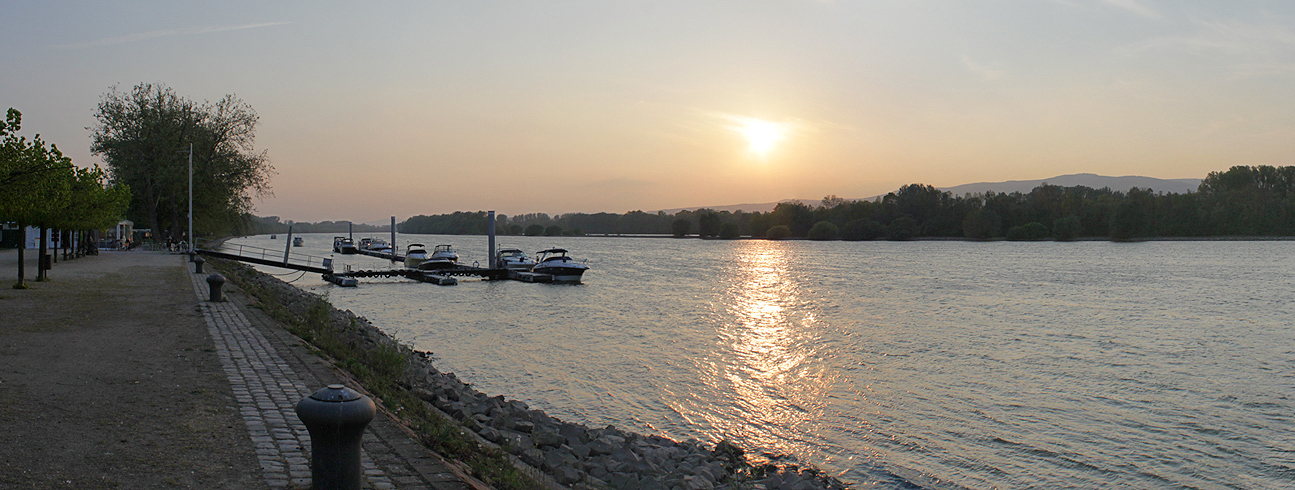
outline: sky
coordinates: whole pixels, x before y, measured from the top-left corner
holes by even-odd
[[[24,135],[39,133],[84,167],[101,161],[88,151],[96,106],[105,93],[146,83],[162,84],[197,102],[235,94],[259,113],[256,148],[266,150],[277,172],[271,182],[273,196],[256,201],[256,214],[300,221],[341,220],[378,223],[417,215],[493,209],[503,214],[631,211],[761,202],[835,195],[854,199],[886,193],[911,182],[945,187],[974,182],[1035,179],[1075,173],[1197,179],[1235,165],[1291,165],[1295,143],[1295,1],[1061,0],[422,1],[412,2],[76,2],[8,0],[0,8],[0,106],[24,112]]]

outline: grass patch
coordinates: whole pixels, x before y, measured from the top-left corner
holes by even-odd
[[[413,395],[404,385],[412,351],[399,345],[374,345],[356,340],[344,332],[348,328],[354,330],[354,323],[340,329],[332,323],[332,306],[324,299],[316,299],[303,315],[293,314],[274,293],[250,280],[257,272],[249,267],[213,257],[206,263],[220,270],[235,284],[255,300],[255,305],[322,354],[333,359],[338,366],[348,372],[390,411],[400,417],[413,428],[424,445],[442,455],[465,463],[472,471],[473,476],[500,489],[511,490],[528,490],[545,488],[532,478],[513,467],[505,453],[498,449],[482,447],[465,427],[436,413],[422,400]]]

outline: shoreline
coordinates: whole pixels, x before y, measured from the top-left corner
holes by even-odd
[[[816,469],[794,465],[754,464],[744,455],[766,453],[758,448],[743,450],[723,440],[713,446],[694,440],[679,442],[657,435],[638,434],[614,427],[596,428],[554,418],[519,401],[478,391],[452,373],[440,372],[431,362],[430,355],[401,344],[364,318],[348,310],[339,310],[322,298],[240,263],[216,260],[212,261],[244,290],[251,288],[267,291],[269,297],[294,315],[306,319],[318,305],[326,305],[330,325],[352,343],[370,352],[386,350],[399,352],[407,368],[398,384],[403,394],[416,399],[438,417],[451,422],[456,431],[469,438],[484,451],[504,453],[513,466],[547,488],[618,488],[652,490],[685,489],[844,489],[848,486]],[[420,432],[419,437],[425,440],[430,436]],[[345,360],[338,365],[347,369]]]

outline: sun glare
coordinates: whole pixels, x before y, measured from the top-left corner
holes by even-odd
[[[781,142],[786,139],[788,131],[786,124],[752,118],[733,118],[734,122],[731,130],[747,140],[749,152],[764,158]]]

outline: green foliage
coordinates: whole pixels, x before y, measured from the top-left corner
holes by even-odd
[[[791,236],[791,230],[785,225],[777,225],[769,228],[765,233],[765,238],[772,240],[779,240],[787,238]]]
[[[725,223],[720,226],[719,234],[719,238],[724,239],[737,239],[740,235],[740,229],[737,223],[729,222],[730,223]]]
[[[1010,228],[1006,236],[1007,240],[1014,241],[1036,241],[1045,239],[1049,236],[1049,232],[1046,226],[1041,223],[1034,222],[1023,225]]]
[[[840,234],[839,228],[833,223],[826,221],[821,221],[814,224],[808,233],[808,238],[812,240],[834,240],[838,238]]]
[[[690,233],[692,224],[688,219],[676,219],[671,226],[672,233],[674,237],[682,237],[686,236]]]
[[[543,225],[534,224],[527,227],[524,232],[525,236],[539,236],[543,234],[545,229]]]
[[[1076,216],[1068,216],[1054,221],[1053,232],[1054,238],[1059,241],[1070,241],[1082,236],[1083,231],[1080,219]]]
[[[885,226],[877,221],[869,219],[856,219],[847,223],[841,230],[842,239],[849,241],[875,240],[885,236],[886,232]]]
[[[563,234],[562,227],[555,225],[551,225],[544,228],[544,236],[559,236]]]
[[[699,226],[699,236],[705,238],[719,236],[721,224],[721,219],[719,214],[712,210],[707,209],[705,210],[698,210],[697,214]]]
[[[990,209],[981,208],[968,213],[962,223],[963,232],[965,237],[970,239],[981,240],[997,237],[1001,228],[1001,219],[997,213]]]
[[[411,217],[397,224],[397,229],[400,233],[423,234],[445,234],[452,235],[475,234],[483,235],[487,233],[488,215],[486,211],[478,211],[476,212],[455,212],[450,214],[429,216],[421,215]]]
[[[912,216],[902,216],[892,221],[886,228],[886,236],[887,240],[898,241],[909,240],[916,236],[918,229],[918,222]]]
[[[199,104],[178,95],[171,89],[161,85],[139,84],[128,92],[119,92],[115,86],[102,97],[95,114],[97,125],[92,128],[92,153],[103,158],[114,182],[129,185],[133,192],[128,214],[136,223],[146,223],[157,236],[179,236],[186,232],[189,201],[189,152],[192,147],[193,179],[193,210],[195,233],[207,235],[233,232],[245,225],[244,217],[253,209],[252,198],[270,194],[269,181],[274,172],[266,153],[254,150],[254,137],[259,118],[249,105],[229,94],[217,102]]]

